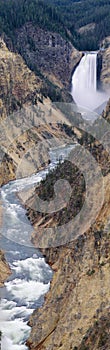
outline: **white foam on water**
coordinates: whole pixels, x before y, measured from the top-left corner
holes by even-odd
[[[45,262],[44,258],[39,257],[39,258],[36,259],[32,257],[31,257],[24,260],[20,260],[14,261],[12,267],[11,265],[12,270],[16,272],[17,275],[27,275],[28,273],[28,278],[32,280],[36,280],[40,282],[43,282],[44,278],[44,273],[47,273],[47,270],[51,275],[51,271],[49,267]]]
[[[17,318],[17,319],[5,321],[2,322],[1,328],[1,332],[3,332],[3,335],[8,337],[13,343],[14,344],[23,344],[23,341],[24,343],[29,335],[30,329],[30,327],[21,319],[23,318]]]
[[[12,251],[11,249],[10,254],[16,256],[14,255],[19,255],[19,251]],[[5,251],[6,253],[6,250]]]
[[[50,284],[51,283],[46,284],[46,285],[41,282],[33,281],[27,281],[20,279],[15,279],[12,281],[6,282],[5,284],[8,292],[10,292],[13,297],[17,300],[20,299],[24,305],[30,306],[29,305],[33,304],[33,302],[37,300],[37,299],[48,291]]]
[[[25,345],[25,341],[29,336],[30,332],[30,328],[26,323],[34,309],[35,305],[40,297],[44,295],[49,289],[51,283],[43,283],[45,275],[51,271],[49,267],[45,262],[44,258],[38,257],[35,253],[34,256],[27,258],[23,260],[16,260],[11,263],[12,269],[16,278],[5,283],[6,294],[8,298],[2,299],[0,307],[1,311],[0,312],[0,329],[2,333],[1,350],[24,350],[28,348]],[[22,279],[17,277],[22,276],[22,278]],[[23,276],[25,276],[25,279],[23,279]]]
[[[2,299],[1,303],[0,320],[0,324],[1,324],[6,321],[9,320],[13,320],[17,315],[18,319],[20,317],[25,317],[29,316],[32,312],[32,309],[27,308],[26,306],[22,306],[18,307],[16,302],[12,301],[11,302],[6,300],[7,299]]]
[[[17,303],[13,301],[7,301],[6,299],[2,299],[1,303],[0,322],[0,329],[2,333],[1,348],[1,350],[12,350],[16,349],[24,350],[28,348],[23,344],[24,341],[24,344],[26,340],[29,335],[30,331],[30,327],[28,326],[26,321],[24,321],[24,316],[26,317],[30,315],[31,314],[33,310],[31,309],[27,309],[25,306],[17,307]]]
[[[28,349],[26,345],[14,345],[10,338],[6,337],[8,336],[3,336],[2,339],[1,350],[27,350]]]

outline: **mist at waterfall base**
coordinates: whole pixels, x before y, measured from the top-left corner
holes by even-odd
[[[72,77],[72,90],[71,92],[74,102],[78,105],[97,112],[99,114],[102,112],[106,105],[110,95],[110,91],[105,91],[97,90],[97,53],[92,52],[94,53],[85,53],[75,71]]]

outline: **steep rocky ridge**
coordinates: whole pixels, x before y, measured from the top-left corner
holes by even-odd
[[[73,69],[79,61],[82,55],[82,53],[75,49],[71,43],[63,38],[60,34],[54,32],[48,31],[37,26],[35,26],[31,23],[26,23],[22,28],[16,30],[15,37],[15,44],[14,48],[22,55],[26,62],[29,67],[35,72],[40,74],[44,74],[52,82],[60,87],[65,87],[69,90],[69,85],[71,78],[71,74]]]
[[[36,55],[35,59],[37,70],[35,75],[26,65],[24,61],[20,55],[9,50],[6,45],[4,41],[0,37],[0,85],[1,89],[0,96],[0,115],[2,118],[21,107],[25,104],[30,102],[36,105],[39,100],[43,102],[43,97],[50,97],[54,102],[58,100],[62,100],[69,102],[73,100],[67,90],[63,87],[62,89],[56,85],[51,83],[51,76],[49,70],[50,80],[46,80],[42,74],[39,65],[42,61],[45,50],[40,53],[39,63]],[[25,35],[23,31],[24,38],[22,37],[23,42],[22,46],[25,52]],[[74,61],[76,58],[76,50],[72,50],[74,51]],[[55,81],[54,73],[51,68],[52,76]],[[48,60],[45,56],[44,60],[48,65]],[[42,35],[43,38],[44,31]],[[52,60],[52,57],[49,59]],[[39,30],[38,32],[40,36]],[[31,42],[31,35],[30,40]]]
[[[81,207],[83,203],[85,187],[84,177],[76,170],[75,166],[66,161],[62,164],[59,164],[56,170],[53,170],[52,174],[48,174],[45,181],[43,181],[39,187],[35,190],[26,203],[27,213],[31,221],[34,226],[35,231],[39,231],[39,238],[41,237],[41,233],[42,229],[49,227],[54,227],[56,222],[59,226],[69,221],[72,217],[76,215],[77,212]],[[96,160],[99,165],[103,175],[106,176],[110,171],[110,156],[107,151],[103,146],[101,142],[96,139],[86,132],[73,126],[74,127],[64,124],[63,123],[62,127],[70,137],[71,142],[77,142],[84,146],[86,150],[88,150]],[[71,184],[73,191],[70,201],[68,202],[68,206],[61,211],[50,214],[42,213],[36,211],[36,196],[40,196],[44,200],[48,200],[52,199],[53,195],[53,188],[56,181],[60,178],[64,179],[64,173],[65,175],[65,179]],[[105,112],[103,112],[103,117],[110,123],[110,101],[109,99]],[[40,245],[37,241],[36,235],[34,233],[33,238],[34,243]],[[80,118],[79,126],[82,121]],[[97,127],[97,120],[96,125]],[[77,162],[78,165],[78,159]],[[86,167],[86,161],[85,164]]]
[[[48,159],[47,154],[45,151],[45,140],[48,136],[50,138],[53,136],[57,138],[67,137],[69,143],[69,137],[58,127],[59,115],[59,111],[56,110],[52,111],[51,100],[44,97],[43,93],[44,91],[47,97],[51,89],[51,97],[54,93],[55,97],[59,95],[62,99],[62,94],[61,89],[56,90],[56,87],[52,86],[47,86],[42,76],[40,77],[36,75],[28,68],[20,55],[8,49],[3,39],[0,39],[0,124],[1,122],[0,133],[1,144],[0,153],[1,168],[0,175],[0,186],[17,177],[15,176],[25,176],[34,173],[35,171],[48,164]],[[3,282],[7,277],[10,272],[10,270],[4,258],[3,252],[0,251],[0,285],[3,285]],[[43,150],[44,154],[42,159],[41,152],[41,146],[37,151],[31,152],[30,149],[35,148],[36,150],[36,144],[43,141],[44,146]],[[17,170],[22,161],[26,161],[24,165],[21,167],[18,175]],[[60,112],[60,117],[63,123],[65,122],[65,118]],[[51,125],[52,115],[54,119],[54,127]],[[63,92],[64,98],[68,96],[67,91]],[[23,159],[24,155],[28,155],[27,158]],[[47,94],[45,91],[47,88]],[[2,218],[2,212],[0,216]]]
[[[100,82],[103,84],[101,85],[105,87],[107,86],[109,90],[110,88],[110,37],[107,37],[100,43],[101,49],[98,54],[98,78],[100,78]]]
[[[82,342],[82,338],[87,332],[90,326],[94,327],[94,319],[101,321],[101,317],[107,313],[108,306],[109,292],[108,248],[109,238],[103,230],[101,223],[105,224],[109,216],[109,198],[109,176],[107,176],[105,182],[107,199],[102,212],[92,232],[86,233],[84,237],[69,246],[54,250],[44,251],[48,261],[56,272],[51,286],[51,290],[47,296],[46,303],[42,309],[36,312],[30,322],[33,327],[32,333],[28,343],[31,349],[67,349],[71,349],[78,345]],[[56,124],[54,130],[51,124],[51,101],[48,99],[43,99],[43,104],[40,90],[42,86],[42,77],[37,76],[28,69],[19,55],[8,51],[5,46],[1,46],[1,78],[2,93],[0,99],[1,116],[4,118],[14,111],[22,107],[23,118],[18,111],[12,120],[12,124],[4,122],[4,135],[2,131],[2,149],[4,153],[2,155],[2,168],[1,185],[15,178],[15,174],[24,155],[27,154],[29,149],[35,146],[38,141],[44,140],[47,134],[65,138],[66,134],[58,127],[59,113],[54,110],[54,116]],[[64,84],[68,84],[71,74],[71,70],[77,61],[76,57],[73,65],[72,57],[71,59],[69,78],[67,78],[67,68],[65,73],[65,64],[62,64],[58,75],[57,71],[59,63],[56,62],[52,71],[48,73],[45,64],[47,57],[45,55],[45,61],[41,69],[43,73],[49,77],[51,72],[51,80],[60,86]],[[30,167],[32,172],[36,172],[36,164],[30,161],[31,154],[29,152],[29,161],[25,162],[28,169],[28,175],[30,172]],[[19,134],[18,126],[24,120],[26,126],[26,130],[23,135]],[[37,56],[33,59],[34,54],[29,52],[32,51],[26,47],[27,56],[31,58],[30,62],[34,65]],[[39,111],[37,125],[33,131],[32,121],[35,113]],[[50,40],[51,56],[51,60],[58,48],[53,45]],[[28,131],[30,124],[26,123],[25,116],[31,116],[31,131]],[[50,124],[46,125],[46,120],[44,117],[44,110],[50,118]],[[38,121],[41,117],[45,125],[41,128]],[[74,55],[73,51],[67,46],[67,53],[69,49],[70,56]],[[39,168],[41,167],[41,159],[37,160],[37,164]],[[61,115],[61,119],[62,123],[66,122],[65,117]],[[45,160],[45,165],[48,161],[44,152],[44,158],[42,164]],[[1,252],[1,263],[4,267],[3,256]],[[64,55],[64,63],[67,63],[67,56]],[[30,102],[34,103],[34,113]],[[22,175],[22,169],[20,169],[19,176]],[[42,48],[40,42],[40,54]],[[24,83],[24,77],[26,77],[26,83]],[[66,141],[70,142],[68,136]],[[61,51],[62,58],[64,51]],[[41,64],[39,57],[39,65]],[[15,133],[16,127],[18,131]],[[96,291],[96,284],[97,286],[97,294]],[[104,284],[104,291],[102,287]]]
[[[13,114],[1,123],[1,129],[0,133],[1,137],[1,175],[0,180],[1,186],[9,181],[14,179],[28,176],[46,166],[48,163],[49,158],[48,154],[49,144],[51,147],[51,143],[54,139],[57,145],[59,142],[65,142],[70,143],[70,138],[66,132],[62,128],[62,123],[66,123],[66,118],[59,110],[52,108],[50,100],[46,101],[44,104],[40,103],[36,106],[31,105],[23,108],[19,113],[19,111]],[[54,123],[51,122],[53,117]],[[59,120],[62,120],[60,125]]]
[[[4,282],[11,272],[9,267],[4,257],[4,255],[3,251],[0,250],[0,287],[2,287]]]
[[[106,185],[106,193],[107,197],[102,212],[95,225],[91,230],[84,235],[67,246],[55,250],[45,253],[47,260],[51,264],[54,271],[55,271],[50,290],[46,298],[43,308],[36,311],[34,313],[30,320],[30,324],[32,327],[31,335],[29,339],[28,344],[32,350],[37,349],[60,349],[65,350],[68,346],[68,349],[73,349],[81,343],[89,328],[94,326],[94,321],[98,321],[103,315],[107,315],[109,306],[109,275],[110,271],[109,266],[109,238],[110,231],[106,232],[102,227],[107,221],[110,215],[109,188],[110,180],[110,176],[105,179]],[[106,216],[106,205],[108,208],[108,212]],[[97,344],[96,350],[100,348]],[[106,331],[108,335],[107,328]]]
[[[0,41],[0,84],[1,88],[0,97],[1,135],[1,161],[2,159],[1,168],[2,168],[0,180],[0,184],[3,184],[15,178],[15,172],[24,155],[30,148],[35,147],[38,141],[45,140],[48,135],[59,137],[60,132],[63,138],[65,134],[58,127],[57,123],[60,119],[65,123],[65,117],[56,109],[52,110],[51,100],[48,97],[48,89],[43,79],[34,74],[25,64],[21,56],[16,53],[9,51],[2,39]],[[39,156],[37,151],[36,155],[37,159],[37,163],[32,160],[31,162],[28,154],[28,159],[26,166],[34,172],[41,166]],[[42,164],[47,164],[47,157],[44,149],[44,157],[42,160]],[[52,120],[54,122],[56,130],[55,131],[51,124]],[[62,93],[59,87],[59,92],[62,99]],[[43,128],[39,128],[40,123],[43,124]],[[51,89],[51,95],[56,91]],[[21,136],[22,131],[23,135]]]
[[[102,64],[101,77],[100,77],[102,82],[104,82],[102,83],[108,85],[109,88],[110,86],[110,47],[109,47],[103,52],[102,57]]]
[[[76,50],[69,40],[64,39],[59,33],[49,31],[31,23],[31,22],[25,24],[25,25],[15,31],[14,36],[14,45],[9,38],[6,37],[7,44],[11,49],[20,53],[24,59],[29,68],[33,70],[40,77],[44,77],[45,82],[43,92],[47,90],[47,95],[49,96],[49,89],[50,88],[46,89],[50,82],[58,88],[63,89],[62,94],[65,102],[67,98],[65,90],[70,91],[70,88],[72,73],[79,62],[82,56],[82,52]],[[108,47],[103,51],[99,51],[98,56],[98,80],[99,78],[103,86],[107,86],[109,89],[110,79],[110,73],[109,69],[110,65],[110,49],[108,43]],[[109,36],[107,39],[107,44],[109,41]],[[57,96],[56,95],[54,99],[55,101]]]
[[[8,50],[3,40],[0,40],[0,83],[1,88],[0,99],[0,112],[2,120],[13,112],[26,108],[32,104],[40,109],[40,118],[45,109],[50,109],[51,101],[47,97],[50,92],[51,96],[59,98],[52,86],[49,87],[43,76],[35,75],[26,65],[20,55],[17,54]],[[36,27],[35,28],[30,22],[17,32],[17,44],[18,50],[23,50],[22,55],[26,54],[30,61],[34,62],[35,60],[38,71],[42,72],[48,76],[52,80],[61,87],[64,83],[68,86],[72,69],[77,63],[81,56],[81,53],[74,49],[70,43],[65,41],[59,34],[52,33]],[[15,173],[18,163],[23,155],[23,147],[24,149],[24,154],[27,150],[27,148],[33,144],[32,135],[31,133],[31,137],[26,135],[22,143],[17,143],[16,148],[13,144],[12,148],[15,147],[15,152],[13,149],[13,158],[10,154],[10,151],[6,152],[7,147],[9,147],[9,140],[6,145],[7,136],[5,134],[5,145],[2,144],[6,153],[3,158],[2,167],[2,178],[0,181],[1,184],[6,182],[11,179],[15,178]],[[59,88],[58,94],[60,98],[63,98],[69,101],[67,91],[65,94],[64,89]],[[24,143],[28,137],[28,145],[25,149]],[[20,118],[20,114],[18,113],[18,119]],[[33,165],[33,171],[36,169]],[[106,80],[109,81],[109,76]],[[64,118],[61,119],[64,123]],[[10,142],[13,142],[12,138]],[[46,155],[44,157],[46,161]]]
[[[110,263],[109,257],[110,247],[110,166],[105,177],[103,178],[105,191],[104,202],[95,222],[85,233],[64,246],[53,248],[41,249],[47,261],[53,268],[54,274],[50,290],[46,297],[43,307],[35,311],[31,317],[29,323],[33,327],[27,343],[31,350],[52,350],[56,349],[66,350],[90,350],[93,348],[96,350],[109,350],[109,306],[110,302],[109,287]],[[99,155],[102,150],[96,141],[93,145],[97,146],[96,158],[99,162]],[[104,116],[109,122],[110,116],[110,106],[109,102]],[[34,233],[33,240],[37,247],[38,242]]]
[[[0,117],[5,117],[15,110],[22,107],[24,103],[29,102],[27,103],[34,101],[34,98],[36,98],[40,90],[42,83],[41,79],[33,74],[28,68],[24,62],[20,55],[14,53],[8,50],[5,43],[1,38],[0,40]]]

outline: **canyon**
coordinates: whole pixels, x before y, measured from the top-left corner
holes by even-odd
[[[83,235],[73,239],[73,241],[63,246],[44,249],[42,249],[43,254],[54,271],[54,275],[51,284],[50,290],[45,298],[45,302],[42,308],[35,311],[31,317],[29,323],[32,329],[29,339],[27,343],[30,349],[34,350],[41,349],[60,349],[64,350],[67,348],[76,350],[91,349],[94,345],[94,349],[109,349],[109,340],[110,342],[108,327],[109,329],[109,283],[110,263],[109,259],[110,243],[110,194],[109,187],[110,181],[109,166],[108,173],[104,177],[105,194],[103,205],[95,222]],[[40,235],[45,234],[45,229],[55,224],[61,224],[65,222],[59,222],[58,217],[56,222],[56,215],[51,215],[51,221],[46,214],[41,221],[39,215],[35,215],[34,210],[30,209],[30,203],[27,201],[28,215],[34,225],[32,240],[37,248],[39,242],[37,233],[40,229]],[[96,156],[98,161],[102,152],[99,144],[95,142],[92,147],[93,151],[97,147]],[[104,116],[110,121],[110,104],[108,104],[107,110]],[[73,188],[76,186],[79,191],[78,180],[73,182]],[[104,167],[104,153],[101,162]],[[60,220],[62,214],[58,215]],[[32,207],[32,196],[31,199],[31,209]],[[41,193],[43,193],[43,183]],[[50,180],[50,189],[52,185]],[[100,329],[103,324],[103,330]]]
[[[82,143],[94,156],[101,167],[104,178],[105,197],[103,205],[95,223],[85,233],[64,246],[42,249],[46,262],[51,266],[54,273],[49,292],[46,296],[44,305],[35,311],[30,318],[29,324],[32,328],[27,344],[31,350],[52,350],[56,349],[66,350],[91,350],[94,345],[94,350],[109,350],[109,272],[109,258],[110,226],[109,222],[110,212],[110,158],[99,142],[86,137],[85,133],[69,124],[64,113],[53,107],[51,97],[56,91],[55,96],[66,102],[72,102],[69,90],[72,74],[82,56],[70,43],[66,43],[60,35],[34,27],[29,23],[17,32],[16,49],[6,37],[8,48],[2,39],[0,42],[0,84],[1,88],[0,101],[1,125],[1,175],[0,182],[2,186],[12,180],[30,175],[48,165],[48,159],[45,147],[47,138],[56,138],[56,142],[66,140],[67,144],[77,142]],[[32,241],[36,247],[39,247],[34,230],[36,225],[41,233],[43,228],[48,228],[60,223],[60,215],[44,216],[43,218],[32,210],[27,210],[27,215],[33,225]],[[101,82],[105,85],[110,85],[110,72],[109,68],[110,56],[110,50],[108,47],[102,54]],[[0,255],[0,265],[1,269],[0,280],[2,286],[10,271],[1,250]],[[76,189],[80,195],[81,184],[80,177],[75,178],[73,183],[74,197]],[[110,123],[110,100],[102,116]],[[35,192],[24,201],[26,207],[30,209],[30,201],[34,203]],[[38,147],[37,152],[31,152],[39,142],[43,142],[43,149]],[[50,93],[48,79],[52,84],[52,92]],[[43,191],[43,186],[36,191]],[[21,47],[21,55],[17,54]],[[41,155],[41,150],[43,150],[43,159]],[[0,215],[2,221],[2,211]],[[47,145],[50,146],[50,140]],[[22,164],[22,158],[25,163]],[[45,97],[46,87],[47,92]]]

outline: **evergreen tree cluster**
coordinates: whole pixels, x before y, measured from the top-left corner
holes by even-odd
[[[68,0],[44,0],[46,1],[50,4],[54,5],[57,11],[59,11],[62,17],[62,20],[65,25],[70,31],[72,35],[72,40],[77,49],[82,50],[94,50],[98,49],[101,41],[105,37],[110,35],[110,0]],[[81,34],[78,33],[78,29],[90,23],[94,23],[96,25],[95,26],[94,30],[88,31]]]
[[[63,36],[65,36],[66,31],[62,21],[61,20],[60,15],[57,11],[54,6],[47,5],[44,0],[0,0],[0,36],[3,32],[7,35],[13,39],[14,37],[15,30],[21,27],[27,23],[30,22],[43,28],[51,31],[58,32]]]
[[[95,50],[99,48],[100,42],[105,37],[110,35],[110,0],[46,0],[0,0],[0,35],[4,33],[14,41],[15,33],[16,29],[21,27],[28,22],[32,22],[34,25],[38,25],[43,28],[51,31],[60,33],[64,38],[71,40],[73,44],[77,49],[84,50]],[[95,27],[93,30],[85,31],[82,34],[78,32],[79,28],[91,23],[95,23]]]

